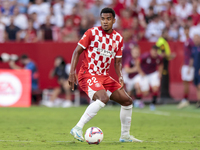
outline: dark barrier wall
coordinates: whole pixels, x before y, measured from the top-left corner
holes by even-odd
[[[8,43],[0,44],[0,54],[4,52],[11,54],[16,54],[20,55],[26,53],[24,54],[28,54],[30,58],[34,60],[38,67],[39,72],[39,76],[40,89],[49,88],[56,86],[57,84],[55,79],[49,79],[49,73],[50,71],[53,67],[54,62],[54,58],[59,55],[65,56],[63,57],[69,62],[70,62],[73,51],[75,48],[77,44],[75,43],[60,43],[46,42],[44,43]],[[172,42],[170,43],[171,51],[176,53],[177,57],[173,60],[170,63],[170,82],[173,83],[181,83],[181,74],[180,74],[183,61],[183,43],[177,42]],[[149,51],[149,50],[153,44],[154,43],[144,42],[139,42],[139,43],[142,53]],[[112,66],[110,70],[110,75],[114,77],[115,79],[117,78],[114,70],[113,63],[112,61]],[[0,68],[9,68],[8,64],[6,63],[0,63]],[[83,55],[80,58],[79,63],[77,68],[80,68],[81,62]]]

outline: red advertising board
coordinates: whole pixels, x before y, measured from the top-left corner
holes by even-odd
[[[28,70],[23,69],[15,70],[5,69],[7,70],[1,69],[0,70],[0,107],[27,107],[31,106],[31,72]]]

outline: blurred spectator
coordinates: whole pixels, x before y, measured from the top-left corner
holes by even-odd
[[[14,22],[15,27],[16,26],[22,30],[23,30],[27,29],[28,25],[28,20],[26,16],[27,15],[22,14],[19,12],[19,8],[17,7],[15,7],[13,12]]]
[[[76,4],[72,9],[72,14],[70,15],[65,16],[64,18],[64,22],[66,22],[66,20],[71,19],[73,27],[76,27],[78,29],[80,25],[81,21],[81,17],[79,16],[77,12],[79,11],[77,10],[78,8]]]
[[[12,15],[13,14],[14,6],[13,4],[12,6],[12,3],[6,0],[7,1],[3,1],[2,3],[1,10],[2,14],[6,15],[7,16]]]
[[[178,108],[180,109],[185,107],[189,105],[188,94],[189,96],[189,83],[193,80],[194,76],[194,68],[189,66],[189,63],[191,55],[192,48],[194,45],[193,41],[189,36],[189,28],[187,25],[184,29],[185,34],[186,38],[186,41],[184,43],[184,61],[181,71],[181,76],[183,83],[183,89],[184,87],[183,92],[184,92],[183,96],[184,94],[183,98],[184,97],[180,103],[179,102]]]
[[[32,97],[32,101],[35,102],[36,102],[36,98],[34,94],[34,92],[38,90],[39,89],[38,80],[38,76],[39,78],[37,67],[35,63],[25,54],[24,54],[20,56],[20,61],[22,64],[23,66],[24,64],[24,69],[27,69],[31,71],[31,83]],[[14,61],[10,61],[9,64],[12,69],[21,69],[23,68],[17,65],[16,64]]]
[[[190,15],[192,14],[192,3],[191,5],[188,1],[187,3],[187,0],[178,0],[179,3],[175,6],[175,12],[176,16],[180,18],[181,19],[185,19]]]
[[[29,2],[29,0],[17,0],[19,8],[20,13],[26,13],[27,11],[28,6]]]
[[[123,29],[126,29],[131,28],[131,25],[133,21],[133,19],[131,15],[132,15],[132,12],[128,9],[124,9],[122,12],[122,17],[120,18],[122,22],[122,24],[121,24]]]
[[[61,16],[71,15],[72,11],[73,5],[71,5],[63,0],[58,0],[58,2],[57,3],[53,5],[54,14],[57,15],[63,15]]]
[[[144,107],[144,103],[141,101],[142,95],[147,95],[148,93],[148,91],[144,91],[143,86],[144,81],[143,81],[141,76],[138,73],[137,64],[136,66],[138,60],[140,56],[140,48],[137,46],[133,46],[135,47],[131,48],[131,57],[127,58],[125,63],[124,68],[125,72],[128,74],[126,82],[125,80],[123,81],[125,81],[127,93],[130,95],[128,96],[133,96],[133,94],[135,98],[134,103],[134,107],[138,107],[142,108]]]
[[[20,39],[20,28],[18,28],[18,27],[14,25],[14,19],[12,16],[10,19],[10,25],[8,26],[6,26],[5,39],[5,41],[19,41]]]
[[[151,22],[155,15],[154,10],[155,9],[151,6],[150,6],[147,13],[146,12],[145,19],[147,24]]]
[[[142,41],[146,40],[145,35],[145,28],[139,24],[139,20],[135,17],[134,17],[132,22],[131,29],[132,37],[133,41],[138,42],[138,41]]]
[[[197,1],[193,1],[193,5],[191,17],[193,21],[193,25],[196,25],[200,23],[200,13],[198,11],[198,2]]]
[[[52,24],[58,27],[63,27],[64,23],[64,19],[63,15],[59,14],[54,14],[53,7],[50,7],[50,20],[51,24]]]
[[[81,20],[80,28],[79,33],[79,37],[82,37],[85,32],[89,29],[89,21],[87,17],[83,17]]]
[[[169,40],[177,41],[179,37],[178,26],[177,22],[173,22],[175,23],[172,23],[169,29],[168,36],[169,34]]]
[[[50,73],[50,78],[57,77],[58,81],[58,84],[61,86],[54,89],[50,98],[50,101],[48,101],[43,105],[46,105],[48,107],[52,107],[56,106],[56,101],[55,101],[61,93],[65,93],[65,100],[62,104],[62,107],[70,107],[72,105],[71,102],[71,90],[67,78],[68,80],[70,69],[70,64],[67,64],[64,59],[63,57],[59,56],[55,58],[54,63],[54,67],[52,71]]]
[[[30,20],[28,22],[28,27],[26,31],[25,32],[25,36],[24,41],[28,43],[34,43],[38,41],[37,35],[37,31],[33,28],[33,22],[34,21]]]
[[[28,9],[28,14],[38,13],[37,14],[39,23],[42,24],[44,24],[46,19],[46,15],[47,17],[50,13],[50,4],[46,2],[45,2],[42,0],[35,0],[35,4],[31,4]]]
[[[61,33],[61,38],[63,42],[74,42],[78,41],[78,34],[77,29],[76,31],[73,27],[73,23],[71,19],[67,19],[65,23],[65,25],[62,30]]]
[[[124,64],[127,58],[131,56],[131,50],[134,46],[135,44],[136,46],[136,42],[132,40],[132,34],[130,29],[125,29],[122,34],[123,36],[124,45],[123,46],[123,52],[122,50],[123,55],[122,62],[122,66],[124,66]]]
[[[116,16],[120,17],[121,15],[121,10],[125,9],[124,5],[119,1],[121,0],[113,0],[110,6],[108,7],[110,7],[115,11],[116,15]]]
[[[169,92],[169,80],[170,82],[169,77],[170,79],[169,74],[169,61],[175,58],[176,55],[173,52],[172,54],[168,43],[169,36],[168,34],[168,30],[166,29],[164,29],[162,33],[162,34],[161,38],[160,36],[157,42],[156,43],[156,44],[159,48],[158,53],[163,59],[163,70],[161,76],[162,74],[161,83],[161,98],[165,98],[166,99],[171,98],[171,96]]]
[[[100,26],[101,25],[100,20],[100,14],[101,10],[106,6],[104,5],[102,0],[95,0],[95,1],[94,5],[92,5],[89,11],[92,15],[93,13],[93,15],[95,19],[95,25],[93,26]]]
[[[146,11],[144,12],[148,11],[148,9],[150,5],[150,2],[151,4],[152,0],[144,0],[146,1],[142,0],[138,0],[138,5]]]
[[[141,56],[139,60],[138,62],[137,60],[138,74],[139,72],[142,77],[142,80],[146,82],[143,82],[148,84],[143,85],[144,92],[145,91],[149,91],[149,89],[150,87],[153,94],[152,95],[152,101],[150,107],[151,110],[155,110],[155,105],[157,102],[158,92],[159,94],[160,79],[162,74],[163,66],[163,62],[162,57],[159,56],[157,51],[158,49],[158,47],[154,45],[151,48],[150,52],[141,55]]]
[[[50,21],[50,16],[47,16],[46,19],[46,23],[42,25],[41,25],[40,29],[40,33],[39,34],[42,41],[47,40],[48,41],[52,41],[53,39],[53,35],[52,28],[53,26]]]
[[[192,48],[192,53],[189,65],[191,67],[193,66],[195,71],[194,72],[194,80],[193,80],[195,87],[196,85],[197,91],[197,108],[200,108],[200,35],[196,34],[195,34],[193,39],[194,43],[194,46]],[[188,72],[189,72],[193,70],[189,70]]]
[[[38,17],[37,13],[33,13],[30,15],[30,19],[33,21],[33,25],[34,29],[39,30],[40,29],[40,25],[41,25],[38,19]]]
[[[151,42],[156,42],[161,35],[162,33],[162,31],[165,27],[165,25],[163,21],[161,21],[158,15],[154,15],[153,19],[147,26],[146,32],[145,34],[147,39]]]

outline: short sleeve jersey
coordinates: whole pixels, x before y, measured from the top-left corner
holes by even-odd
[[[132,68],[136,66],[136,60],[129,56],[130,57],[126,58],[126,60],[124,66],[125,67]],[[139,73],[135,72],[134,73],[130,73],[129,72],[128,77],[131,79]]]
[[[80,72],[88,71],[91,75],[107,75],[109,71],[110,66],[112,59],[117,58],[121,58],[122,56],[123,43],[123,39],[121,35],[117,32],[114,29],[110,34],[105,32],[101,27],[95,27],[88,30],[87,30],[81,39],[78,43],[84,49],[84,57],[83,64],[82,64]]]
[[[184,63],[185,65],[189,65],[189,62],[191,54],[192,48],[194,45],[193,41],[191,40],[193,39],[188,38],[190,39],[186,39],[188,40],[184,43]]]
[[[162,57],[159,56],[159,54],[156,58],[152,58],[150,54],[151,53],[147,53],[143,54],[140,58],[140,62],[142,70],[146,73],[144,74],[149,74],[155,72],[157,70],[157,66],[158,66],[163,63],[163,61]]]

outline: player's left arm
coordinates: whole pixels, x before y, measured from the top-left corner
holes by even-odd
[[[121,90],[124,86],[124,83],[122,73],[122,58],[117,58],[115,57],[114,65],[116,73],[119,78],[119,83],[121,84],[121,88],[120,88]]]

